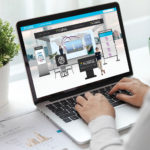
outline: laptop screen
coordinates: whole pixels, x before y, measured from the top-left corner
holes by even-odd
[[[92,11],[92,12],[76,15],[54,20],[51,20],[30,25],[20,27],[21,33],[22,35],[26,53],[26,56],[28,61],[35,90],[36,96],[38,98],[64,91],[77,87],[112,77],[129,72],[129,67],[125,49],[124,42],[118,16],[117,10],[116,6],[108,9]]]

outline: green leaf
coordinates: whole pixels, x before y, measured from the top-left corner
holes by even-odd
[[[1,63],[0,61],[0,67],[4,66],[3,65],[2,61]]]
[[[1,67],[6,64],[16,55],[17,55],[20,48],[19,44],[15,43],[15,36],[13,32],[14,32],[12,26],[10,26],[10,23],[6,21],[5,22],[0,19],[0,67]]]

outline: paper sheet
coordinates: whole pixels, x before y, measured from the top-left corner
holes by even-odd
[[[76,144],[66,135],[62,132],[42,114],[37,111],[30,114],[10,120],[0,123],[0,149],[3,150],[10,150],[8,149],[17,150],[75,150],[88,149],[86,148],[80,147],[80,146]]]

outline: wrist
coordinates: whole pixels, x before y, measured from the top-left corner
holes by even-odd
[[[97,119],[98,118],[102,117],[103,116],[107,116],[111,117],[115,119],[115,112],[107,113],[109,112],[105,113],[101,113],[97,115],[90,118],[88,122],[89,123],[92,121]]]
[[[115,119],[111,116],[107,115],[103,115],[101,116],[100,116],[96,118],[93,120],[92,120],[88,123],[88,127],[90,128],[91,133],[94,133],[98,131],[99,130],[107,128],[114,128],[115,129],[116,128]]]
[[[145,85],[145,90],[144,91],[142,100],[141,105],[141,107],[143,103],[146,96],[150,91],[150,87],[147,85]]]

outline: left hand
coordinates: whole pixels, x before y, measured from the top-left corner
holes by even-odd
[[[98,93],[94,95],[92,93],[88,92],[86,93],[85,94],[85,98],[81,96],[78,96],[76,100],[77,100],[77,103],[75,107],[76,110],[84,120],[88,123],[93,120],[100,116],[104,115],[108,115],[114,117],[115,119],[115,111],[113,107],[108,101],[102,94]]]
[[[111,90],[109,93],[110,95],[114,93],[119,90],[126,90],[132,93],[132,95],[121,94],[117,94],[116,97],[117,98],[130,104],[137,107],[141,107],[143,103],[144,99],[144,95],[145,96],[147,92],[150,88],[149,86],[143,83],[139,80],[134,78],[128,78],[124,77],[126,78],[121,79]]]

